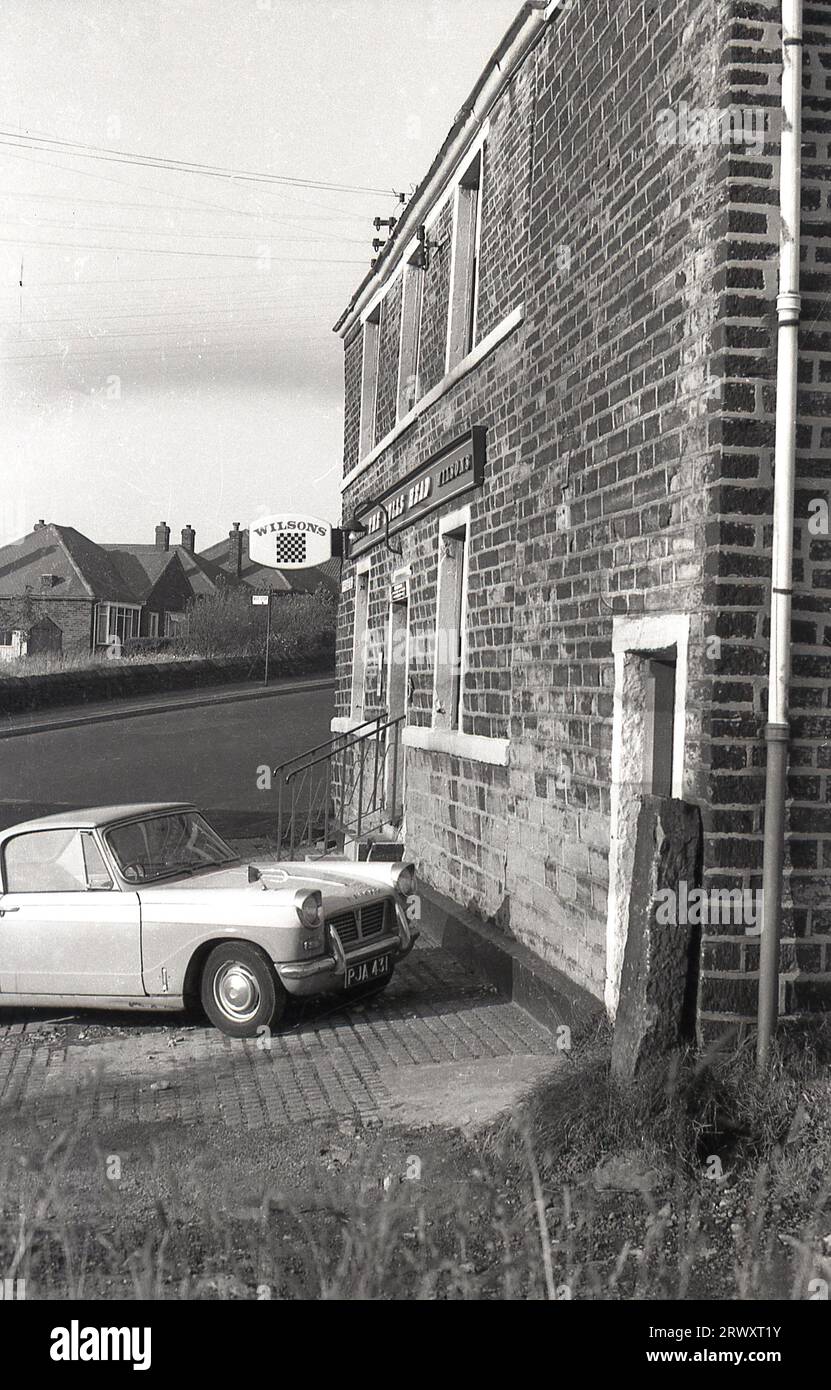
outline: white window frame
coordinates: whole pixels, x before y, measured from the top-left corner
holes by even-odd
[[[445,375],[466,358],[476,345],[476,322],[478,314],[481,245],[483,177],[485,144],[472,155],[455,188],[445,368]]]
[[[409,414],[419,398],[419,365],[425,270],[412,258],[405,266],[402,287],[402,300],[397,389],[396,422]],[[408,392],[407,386],[408,380],[412,380],[412,393]]]
[[[361,459],[374,448],[375,438],[380,359],[382,301],[379,301],[364,321],[363,328],[361,390],[359,437],[359,455]]]
[[[140,629],[140,623],[141,605],[105,602],[96,604],[95,625],[95,646],[100,647],[107,647],[114,641],[124,641],[113,626],[119,612],[124,614],[131,613],[135,615],[131,626],[133,630],[125,635],[126,639],[137,636]],[[107,636],[101,638],[102,627]]]
[[[366,640],[368,628],[371,557],[366,557],[357,561],[355,572],[355,593],[354,606],[352,668],[352,680],[350,702],[350,718],[362,722],[365,695]]]
[[[624,809],[624,789],[634,779],[631,764],[638,756],[627,725],[625,702],[627,658],[647,657],[653,652],[675,649],[675,681],[671,795],[682,800],[684,794],[690,614],[675,612],[636,617],[618,616],[613,619],[612,644],[615,674],[611,766],[609,870],[607,905],[605,1002],[612,1019],[617,1008],[628,924],[630,869],[634,848]]]
[[[439,524],[439,548],[434,656],[432,729],[449,733],[462,733],[464,726],[464,693],[468,653],[468,593],[471,528],[471,509],[469,505],[441,517]],[[455,611],[455,587],[449,589],[448,560],[444,548],[448,539],[460,541],[462,549],[458,614]],[[452,666],[445,658],[443,628],[449,631],[457,627],[459,640],[458,699],[453,709],[454,680]]]

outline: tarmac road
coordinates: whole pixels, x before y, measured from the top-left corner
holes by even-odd
[[[327,739],[333,707],[333,688],[293,690],[283,687],[264,697],[229,702],[202,704],[58,729],[46,729],[0,740],[0,828],[34,816],[73,807],[139,801],[191,800],[204,810],[223,834],[235,836],[268,835],[276,819],[276,792],[258,789],[258,767],[273,766]]]

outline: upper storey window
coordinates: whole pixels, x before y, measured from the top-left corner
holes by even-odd
[[[479,274],[479,250],[481,227],[482,153],[480,149],[464,172],[455,193],[453,241],[450,283],[450,295],[446,365],[446,371],[451,371],[472,349],[476,340],[476,320]]]
[[[381,305],[378,304],[364,323],[360,426],[360,457],[362,458],[372,450],[374,443],[379,370]]]
[[[418,366],[421,330],[424,275],[424,270],[416,257],[408,262],[404,269],[397,405],[397,418],[403,418],[414,406],[419,396],[418,383]]]

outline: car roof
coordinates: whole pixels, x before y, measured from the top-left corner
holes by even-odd
[[[172,802],[168,803],[140,803],[90,807],[64,811],[13,825],[2,831],[0,838],[7,838],[10,834],[39,829],[48,829],[62,826],[81,829],[98,828],[152,814],[176,811],[196,811],[196,807],[190,803]]]

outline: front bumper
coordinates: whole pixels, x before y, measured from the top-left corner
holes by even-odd
[[[331,952],[310,960],[275,963],[276,972],[288,993],[300,996],[337,992],[344,988],[343,982],[347,965],[352,966],[385,954],[393,955],[395,963],[409,955],[420,932],[408,921],[404,907],[395,902],[396,930],[366,942],[347,953],[334,930],[330,929]]]

